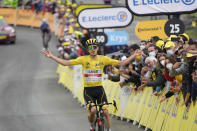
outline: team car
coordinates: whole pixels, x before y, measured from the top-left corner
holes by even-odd
[[[14,44],[16,40],[16,32],[14,28],[6,22],[2,16],[0,16],[0,43],[2,43],[2,42]]]

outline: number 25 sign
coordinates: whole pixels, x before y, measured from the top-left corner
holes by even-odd
[[[176,18],[175,18],[168,20],[165,25],[164,29],[167,36],[174,35],[176,35],[184,33],[185,29],[185,27],[182,21]]]

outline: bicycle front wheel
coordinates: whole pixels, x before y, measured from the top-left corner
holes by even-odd
[[[98,119],[97,122],[98,127],[98,131],[104,131],[105,123],[104,119],[100,119],[102,120]]]

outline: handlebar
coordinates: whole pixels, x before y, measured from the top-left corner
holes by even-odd
[[[101,107],[105,105],[113,105],[114,107],[114,112],[116,112],[118,110],[117,105],[115,100],[112,101],[114,102],[108,103],[104,103],[92,105],[89,106],[90,110],[92,106],[93,108],[94,106],[97,107]]]

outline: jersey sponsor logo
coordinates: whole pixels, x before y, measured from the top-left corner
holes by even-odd
[[[102,65],[104,65],[103,62],[101,62],[95,65],[96,68],[101,68]]]
[[[99,70],[85,70],[84,77],[86,82],[101,82],[102,76],[102,70],[101,69]]]
[[[90,68],[90,63],[88,61],[86,64],[86,69]]]

